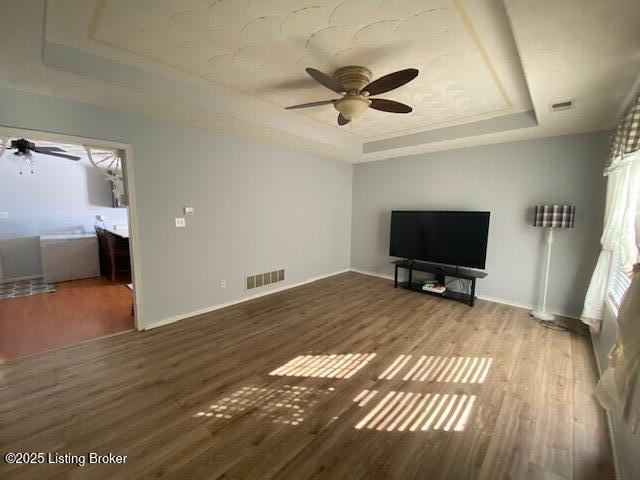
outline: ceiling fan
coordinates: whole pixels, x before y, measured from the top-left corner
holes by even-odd
[[[76,161],[80,160],[80,157],[66,154],[60,152],[66,152],[62,148],[53,146],[49,147],[40,147],[35,145],[34,143],[24,139],[19,139],[17,140],[12,140],[10,146],[7,146],[8,149],[15,149],[14,155],[25,156],[31,156],[32,152],[53,156],[64,158]]]
[[[369,69],[359,66],[348,66],[337,69],[333,77],[313,68],[306,68],[306,72],[316,81],[331,90],[342,95],[339,99],[326,100],[290,106],[285,109],[294,109],[312,107],[321,105],[332,104],[339,113],[337,121],[340,126],[345,125],[369,108],[392,113],[410,113],[413,108],[402,103],[387,99],[369,98],[377,95],[393,90],[413,80],[419,73],[418,69],[410,68],[392,73],[371,81],[372,73]]]
[[[67,154],[65,152],[62,148],[54,146],[38,146],[31,142],[25,139],[19,139],[15,140],[11,140],[10,145],[6,145],[6,149],[11,149],[15,150],[14,154],[22,158],[24,165],[29,169],[32,174],[34,173],[34,164],[32,156],[32,153],[38,153],[67,159],[76,161],[80,160],[80,157]],[[21,165],[19,173],[21,176],[23,173]]]

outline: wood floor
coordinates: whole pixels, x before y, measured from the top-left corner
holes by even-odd
[[[538,325],[521,309],[478,300],[474,309],[451,301],[393,288],[389,281],[353,273],[347,273],[146,332],[133,332],[0,364],[0,451],[4,452],[109,453],[128,456],[124,465],[10,465],[0,462],[0,477],[16,479],[110,478],[231,479],[614,479],[604,414],[593,399],[595,367],[588,336],[582,333],[552,331]]]
[[[122,283],[113,283],[101,277],[64,282],[57,284],[55,292],[10,299],[0,300],[0,362],[18,357],[74,344],[88,339],[95,338],[133,329],[134,321],[132,314],[132,292]]]

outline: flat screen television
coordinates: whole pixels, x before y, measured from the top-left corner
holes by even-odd
[[[445,264],[483,269],[485,268],[490,212],[458,211],[392,211],[391,219],[390,256]]]

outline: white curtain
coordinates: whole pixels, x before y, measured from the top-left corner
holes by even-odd
[[[640,429],[640,401],[634,401],[633,397],[640,394],[639,378],[640,374],[640,94],[619,122],[612,137],[612,142],[605,172],[608,176],[604,231],[601,241],[602,249],[586,298],[582,318],[584,322],[597,329],[602,321],[605,302],[613,275],[628,274],[631,278],[630,284],[622,299],[617,315],[617,335],[616,342],[609,355],[609,362],[596,388],[596,395],[601,404],[637,434]],[[611,264],[615,254],[615,269]]]
[[[633,278],[619,308],[617,320],[618,327],[617,340],[609,355],[609,363],[597,386],[596,395],[601,404],[607,409],[611,411],[626,424],[633,433],[640,433],[640,402],[635,402],[636,408],[631,398],[635,395],[640,395],[638,380],[640,376],[640,263],[635,263],[632,270]],[[635,224],[635,234],[634,257],[636,262],[640,262],[640,197],[640,193],[636,187],[634,204],[636,208],[634,220]],[[640,181],[640,161],[636,161],[635,176],[636,186]]]
[[[581,320],[595,329],[599,330],[604,313],[605,303],[609,287],[613,251],[619,251],[619,259],[626,273],[630,273],[637,256],[636,237],[633,226],[637,216],[640,179],[640,151],[633,154],[625,157],[625,161],[608,175],[607,190],[604,224],[604,231],[601,238],[602,250],[599,256],[585,299]]]

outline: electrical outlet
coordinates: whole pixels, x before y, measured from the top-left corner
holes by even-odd
[[[0,212],[0,219],[8,219],[9,217],[9,212]]]
[[[220,279],[220,288],[225,288],[226,286],[226,280],[222,279],[221,281]]]
[[[186,221],[184,217],[176,217],[175,220],[175,224],[176,228],[184,228],[186,225]]]
[[[185,215],[194,215],[195,213],[195,211],[193,207],[189,206],[185,206],[183,209]]]

